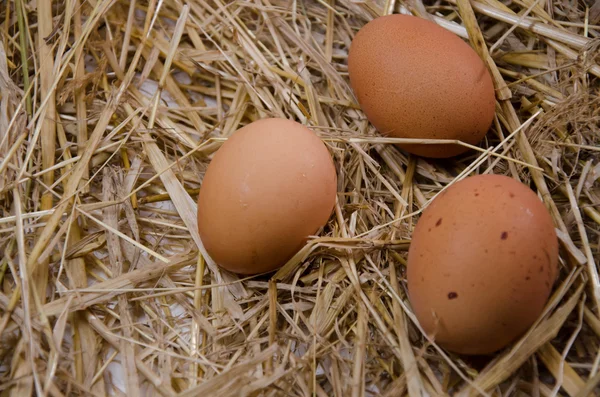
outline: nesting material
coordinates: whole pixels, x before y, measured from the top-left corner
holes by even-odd
[[[0,395],[47,395],[318,396],[479,395],[586,396],[598,394],[600,355],[600,280],[598,274],[600,223],[598,77],[600,73],[597,9],[591,2],[516,2],[448,0],[432,3],[387,1],[322,0],[289,1],[155,0],[34,1],[8,0],[0,5]],[[530,185],[551,212],[560,241],[559,274],[542,316],[520,340],[490,357],[474,360],[445,352],[417,326],[406,296],[406,258],[414,226],[426,204],[445,188],[472,173],[504,174]],[[338,178],[337,203],[326,227],[274,274],[241,278],[222,271],[206,254],[198,232],[196,198],[210,158],[236,129],[266,116],[293,119],[311,127],[323,139],[335,161]],[[401,152],[395,144],[449,144],[379,136],[355,102],[347,74],[347,53],[353,37],[369,20],[390,13],[409,13],[429,19],[469,41],[492,74],[497,102],[491,130],[480,145],[451,141],[471,150],[452,161],[429,161]]]

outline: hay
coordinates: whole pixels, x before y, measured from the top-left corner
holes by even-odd
[[[0,395],[105,395],[264,396],[475,395],[587,396],[600,393],[600,281],[597,262],[600,258],[599,121],[600,34],[598,2],[516,0],[511,2],[452,0],[433,2],[322,0],[307,1],[135,0],[66,0],[61,2],[15,0],[2,2],[0,58]],[[448,185],[472,173],[500,173],[531,183],[553,215],[561,243],[561,273],[544,314],[520,341],[492,357],[476,360],[445,353],[421,333],[408,304],[404,274],[411,232],[423,207]],[[209,158],[236,128],[268,115],[296,119],[314,128],[332,151],[339,174],[338,204],[328,226],[275,274],[241,279],[223,272],[206,256],[197,231],[195,201]],[[359,110],[347,83],[346,54],[353,36],[369,19],[394,11],[427,17],[470,41],[493,73],[499,99],[495,123],[482,146],[453,161],[428,161],[404,154],[392,144],[399,140],[379,137]]]

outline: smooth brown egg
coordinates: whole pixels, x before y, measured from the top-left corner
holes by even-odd
[[[350,82],[359,103],[367,118],[382,134],[400,138],[433,139],[454,139],[476,145],[484,137],[492,122],[495,110],[495,94],[492,80],[486,67],[475,51],[459,37],[434,23],[417,17],[402,15],[390,15],[377,18],[367,24],[360,30],[352,41],[348,61]],[[402,148],[417,155],[436,158],[451,157],[465,152],[467,148],[457,145],[402,144]]]
[[[255,274],[274,270],[291,258],[305,243],[308,236],[315,233],[326,224],[332,212],[336,200],[337,182],[336,172],[330,153],[317,135],[306,127],[296,122],[282,119],[264,119],[252,123],[235,132],[216,153],[207,170],[201,186],[198,204],[198,222],[201,239],[209,255],[223,268],[241,274]]]
[[[408,257],[407,277],[410,302],[421,326],[439,345],[457,353],[470,354],[486,354],[494,352],[506,346],[524,333],[542,313],[557,275],[558,243],[552,219],[546,208],[533,191],[521,183],[509,177],[494,175],[468,177],[450,187],[433,201],[420,218],[414,231]]]

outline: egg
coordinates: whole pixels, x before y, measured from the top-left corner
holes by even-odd
[[[527,331],[543,311],[558,271],[558,241],[550,214],[534,192],[523,184],[511,178],[497,175],[481,175],[467,178],[451,186],[437,197],[424,211],[414,230],[408,256],[407,273],[409,298],[416,317],[423,328],[441,346],[451,351],[464,354],[489,354],[503,348]]]
[[[307,239],[327,223],[336,202],[337,178],[333,160],[326,146],[316,134],[308,128],[294,121],[272,118],[256,121],[236,131],[216,153],[208,167],[201,185],[198,201],[198,226],[201,239],[209,255],[220,266],[230,271],[241,274],[255,274],[271,271],[286,263],[305,243]]]
[[[368,119],[382,134],[399,138],[460,140],[472,144],[480,142],[490,127],[495,113],[495,94],[492,79],[486,67],[475,51],[458,36],[430,21],[408,15],[388,15],[373,20],[360,29],[351,43],[348,59],[348,65],[350,82],[359,104]],[[445,158],[460,154],[468,150],[465,146],[444,144],[401,144],[400,148],[417,155],[434,158]]]

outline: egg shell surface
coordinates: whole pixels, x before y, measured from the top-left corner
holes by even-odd
[[[236,131],[215,154],[207,170],[201,186],[198,202],[198,222],[201,239],[209,255],[223,268],[239,274],[254,274],[271,271],[286,263],[305,243],[308,236],[315,233],[326,224],[331,214],[336,200],[337,180],[335,168],[331,155],[319,137],[308,128],[294,121],[273,118],[256,121]]]
[[[407,274],[410,301],[421,326],[437,343],[451,351],[466,354],[489,354],[501,349],[520,336],[531,326],[542,312],[557,276],[558,242],[551,216],[536,194],[525,185],[509,177],[494,175],[481,175],[467,178],[450,187],[433,201],[420,218],[415,228],[409,250]]]
[[[400,138],[433,139],[456,139],[475,145],[484,137],[492,122],[495,110],[495,95],[492,79],[485,65],[475,51],[458,36],[430,21],[411,16],[394,14],[377,18],[366,24],[356,35],[351,44],[348,60],[350,82],[360,106],[369,120],[382,134]],[[466,152],[467,148],[459,145],[437,144],[400,144],[402,148],[417,155],[435,158],[451,157]]]

